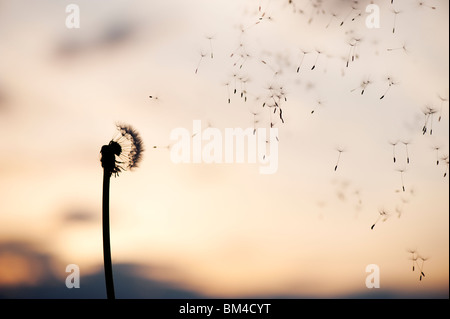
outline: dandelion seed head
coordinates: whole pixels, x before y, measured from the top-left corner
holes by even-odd
[[[138,131],[134,129],[131,125],[120,123],[116,123],[116,127],[119,133],[106,145],[102,146],[101,151],[102,156],[101,160],[102,166],[112,174],[116,176],[123,170],[132,169],[137,167],[142,159],[144,148],[143,142]]]

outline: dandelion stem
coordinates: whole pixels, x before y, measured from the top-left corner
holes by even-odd
[[[115,294],[114,289],[112,269],[111,255],[110,240],[109,215],[109,197],[110,181],[111,173],[105,166],[104,170],[103,183],[103,194],[102,217],[103,239],[104,270],[105,274],[106,289],[107,295],[107,299],[115,299]]]

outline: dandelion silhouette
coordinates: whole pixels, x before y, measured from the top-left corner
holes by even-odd
[[[134,128],[129,125],[118,123],[116,127],[118,131],[108,145],[103,145],[101,149],[101,163],[104,170],[103,185],[102,225],[103,229],[103,243],[104,265],[107,296],[108,299],[115,299],[112,269],[110,241],[109,216],[109,197],[110,179],[113,174],[116,177],[124,170],[136,168],[142,159],[142,155],[144,148],[142,140],[139,134]]]

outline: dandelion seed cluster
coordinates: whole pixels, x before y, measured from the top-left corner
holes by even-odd
[[[116,125],[118,132],[114,138],[110,141],[108,145],[104,145],[101,150],[102,158],[101,157],[102,166],[116,177],[123,170],[137,168],[142,158],[142,154],[144,150],[144,145],[139,133],[131,126],[126,124],[118,123]]]

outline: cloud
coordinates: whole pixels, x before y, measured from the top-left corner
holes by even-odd
[[[56,269],[66,269],[63,264],[50,254],[41,252],[32,244],[20,241],[0,242],[0,299],[101,299],[106,298],[106,290],[103,269],[84,275],[80,268],[80,288],[68,289],[65,285],[65,277],[58,275]],[[149,278],[143,274],[149,272],[153,266],[130,263],[113,265],[114,281],[117,299],[142,299],[203,298],[202,294],[185,288],[178,284],[154,278]]]

